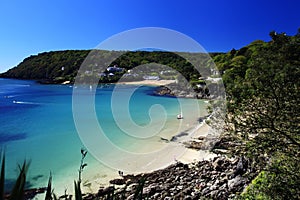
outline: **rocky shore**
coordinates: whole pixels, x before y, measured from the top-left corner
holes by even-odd
[[[193,98],[202,99],[206,99],[210,98],[210,94],[204,90],[197,90],[199,91],[194,90],[191,88],[187,88],[184,86],[180,86],[177,84],[172,83],[165,86],[158,86],[154,93],[155,95],[164,96],[172,96],[182,98]]]
[[[86,194],[83,199],[105,199],[108,197],[113,195],[116,199],[133,199],[138,195],[144,199],[219,199],[232,199],[246,187],[251,182],[245,175],[253,172],[248,160],[243,157],[230,159],[224,156],[218,156],[210,160],[205,160],[189,164],[184,164],[179,162],[161,170],[146,174],[132,175],[125,175],[118,179],[110,180],[111,186],[104,188],[100,188],[97,194]]]

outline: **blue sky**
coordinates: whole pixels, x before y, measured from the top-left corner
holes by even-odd
[[[53,0],[49,1],[37,0],[0,0],[0,72],[3,72],[19,63],[28,56],[47,51],[71,49],[90,49],[95,47],[102,41],[115,34],[130,29],[142,27],[160,27],[172,29],[183,33],[193,38],[204,47],[207,51],[212,52],[220,51],[225,52],[234,48],[238,49],[256,39],[269,40],[269,32],[273,30],[294,35],[300,26],[300,19],[299,12],[300,0],[271,1],[257,0],[248,1],[234,0],[188,0],[184,1],[170,0],[153,0],[149,1],[137,0],[118,1],[114,0]]]

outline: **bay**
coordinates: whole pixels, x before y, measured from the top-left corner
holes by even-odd
[[[80,138],[73,117],[72,96],[74,87],[67,85],[42,85],[30,80],[0,79],[0,144],[6,155],[6,189],[10,190],[18,173],[18,167],[24,160],[31,161],[29,170],[27,188],[46,187],[50,172],[52,172],[55,191],[61,194],[67,189],[72,192],[73,180],[78,179],[78,170],[81,156],[80,152],[81,148],[86,148]],[[99,125],[110,141],[123,150],[134,153],[143,153],[156,150],[162,144],[160,137],[169,139],[180,131],[178,127],[183,125],[176,118],[177,114],[182,112],[181,103],[190,105],[190,100],[184,99],[179,102],[177,98],[154,96],[155,87],[147,86],[135,87],[132,94],[133,86],[125,85],[118,88],[119,98],[118,102],[122,102],[122,93],[128,95],[130,92],[130,100],[128,104],[120,104],[112,106],[112,95],[115,88],[114,84],[98,85],[95,96],[95,106],[96,114]],[[107,163],[102,163],[90,153],[86,159],[88,165],[83,174],[87,189],[92,186],[88,183],[94,180],[93,184],[106,184],[111,177],[117,176],[117,169],[113,169],[107,166]],[[121,127],[117,120],[128,119],[128,113],[121,112],[122,108],[128,109],[132,121],[138,126],[145,127],[149,124],[155,124],[150,128],[144,129],[143,134],[150,134],[154,131],[155,135],[151,138],[151,142],[139,142],[127,136],[137,128],[131,124],[126,127]],[[154,104],[163,107],[163,114],[148,115]],[[200,106],[200,116],[205,114],[205,103],[198,101]],[[192,117],[185,122],[190,127],[198,121]],[[160,127],[161,115],[167,123]],[[186,113],[192,113],[194,108],[190,107]],[[91,130],[91,132],[97,134],[97,130]],[[86,116],[88,124],[89,116]],[[149,147],[145,148],[148,143]]]

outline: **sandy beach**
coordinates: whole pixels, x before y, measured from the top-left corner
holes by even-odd
[[[173,83],[175,83],[175,80],[144,80],[142,81],[123,82],[118,82],[117,84],[133,85],[145,85],[156,86],[167,85]]]
[[[178,159],[180,162],[188,164],[189,163],[198,161],[203,160],[209,159],[215,157],[215,154],[212,153],[207,150],[197,150],[185,147],[185,152],[182,156],[182,157]],[[197,141],[199,137],[205,137],[210,133],[211,129],[212,128],[205,123],[203,123],[195,127],[195,128],[187,138],[186,137],[182,143],[192,141]]]

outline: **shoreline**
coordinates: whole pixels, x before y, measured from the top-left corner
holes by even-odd
[[[165,135],[162,135],[168,139],[164,140],[160,137],[157,137],[157,141],[153,145],[160,144],[159,148],[165,144],[169,147],[164,149],[162,155],[158,157],[152,155],[148,157],[145,157],[140,160],[124,158],[124,161],[117,160],[124,165],[131,165],[131,172],[124,172],[124,175],[132,175],[137,176],[143,174],[155,173],[158,170],[163,170],[179,162],[181,163],[188,164],[194,163],[199,161],[208,160],[214,158],[216,155],[206,150],[199,150],[188,147],[187,143],[195,140],[200,137],[205,137],[211,133],[211,127],[204,121],[210,117],[208,115],[204,115],[200,123],[198,120],[193,120],[193,123],[190,123],[189,118],[184,118],[182,123],[186,124],[177,133],[172,130],[168,130],[169,134]],[[83,183],[89,184],[86,186],[82,185],[82,192],[88,194],[94,194],[98,192],[100,188],[106,188],[115,185],[111,183],[112,180],[123,178],[118,174],[118,170],[107,167],[103,168],[99,168],[100,165],[105,166],[97,161],[98,164],[93,163],[92,165],[88,163],[89,168],[83,173]],[[73,194],[73,188],[71,184],[67,191],[71,194]],[[144,163],[140,168],[135,167],[140,163]],[[177,141],[171,141],[173,137],[177,137]],[[62,191],[59,192],[56,188],[57,194],[61,194]],[[168,163],[162,166],[161,163]],[[178,155],[180,156],[173,156]]]
[[[207,160],[214,158],[217,155],[207,150],[198,150],[190,148],[184,143],[192,141],[199,137],[204,137],[210,134],[210,127],[204,122],[199,123],[195,127],[188,130],[189,134],[180,137],[175,141],[167,141],[172,144],[170,146],[175,148],[175,152],[179,153],[184,152],[178,157],[169,157],[168,164],[162,167],[155,168],[152,164],[153,160],[149,160],[147,165],[141,171],[133,173],[127,172],[124,173],[124,176],[138,176],[144,174],[149,174],[154,173],[159,170],[163,170],[177,163],[190,164],[200,161]],[[115,171],[115,176],[110,176],[111,174],[105,176],[95,175],[99,172],[93,172],[94,176],[93,180],[91,179],[87,181],[90,183],[89,187],[82,187],[82,192],[89,194],[98,192],[100,188],[104,188],[109,187],[115,184],[110,183],[114,180],[122,178],[115,169],[109,169],[106,170]],[[128,161],[131,162],[137,162],[135,161]],[[165,140],[160,142],[166,142]],[[163,162],[164,160],[160,160]]]
[[[117,170],[107,167],[103,169],[98,167],[103,164],[92,163],[88,163],[88,168],[83,173],[82,185],[81,189],[83,194],[89,195],[96,194],[101,190],[111,187],[120,188],[124,186],[124,184],[115,184],[116,181],[124,179],[124,177],[140,177],[146,174],[150,175],[158,172],[159,171],[163,171],[179,163],[186,165],[193,165],[198,162],[207,161],[215,158],[217,155],[207,150],[198,150],[190,148],[184,142],[192,141],[200,137],[204,137],[210,133],[210,127],[203,120],[202,122],[195,125],[195,126],[188,129],[189,135],[179,136],[177,141],[169,141],[173,146],[180,147],[175,150],[184,151],[184,152],[181,156],[177,158],[171,157],[172,162],[170,162],[166,165],[162,167],[155,169],[151,169],[151,165],[149,168],[145,167],[142,172],[131,173],[124,172],[124,176],[120,176]],[[63,188],[59,188],[56,183],[55,179],[53,187],[57,196],[63,196]],[[65,184],[58,184],[70,187],[64,187],[67,188],[68,194],[74,194],[74,190],[73,185],[66,181]],[[40,193],[35,196],[35,198],[40,199],[44,199],[45,193]],[[35,188],[29,189],[33,191]],[[161,141],[163,143],[167,141]],[[153,161],[149,161],[150,164]]]
[[[158,86],[171,84],[176,82],[176,80],[172,80],[163,79],[159,80],[150,80],[132,81],[124,81],[112,82],[108,82],[98,83],[101,84],[115,84],[134,85],[143,85]],[[43,85],[52,85],[50,84],[57,85],[72,85],[75,83],[71,81],[55,82],[51,80],[47,79],[27,79],[8,77],[0,77],[1,79],[5,79],[29,81],[33,81]]]
[[[167,80],[161,79],[163,80],[150,80],[134,81],[129,81],[121,82],[117,82],[114,84],[125,85],[140,85],[157,86],[167,85],[169,84],[177,82],[174,80]]]

